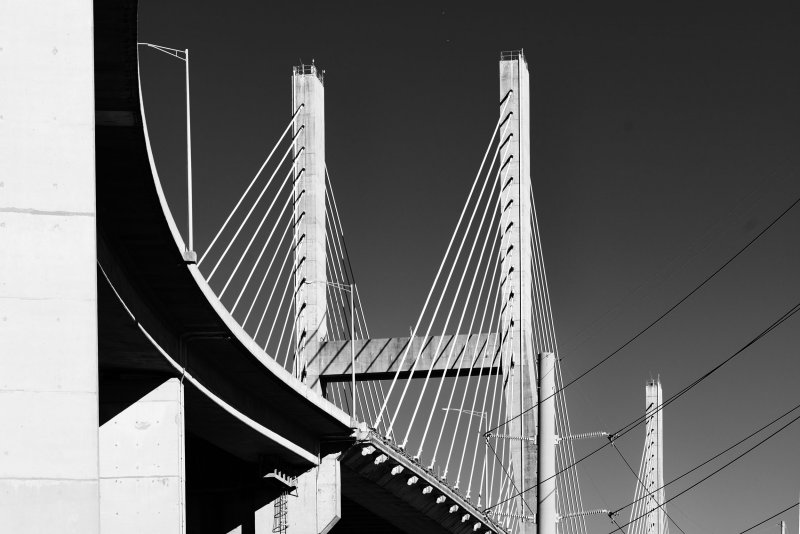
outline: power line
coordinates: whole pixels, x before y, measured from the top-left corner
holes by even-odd
[[[605,363],[643,335],[702,288],[731,263],[743,253],[778,222],[800,202],[800,196],[745,245],[693,289],[649,324],[609,354],[571,380],[558,390],[548,397],[539,400],[530,407],[488,431],[490,433],[518,418],[537,407],[539,403],[544,401],[564,390]]]
[[[799,415],[751,447],[710,473],[667,500],[658,507],[662,507],[668,503],[686,493],[734,463],[758,447],[766,442],[779,433],[787,428],[795,422],[800,419],[800,415]],[[621,526],[624,527],[645,516],[645,513]]]
[[[717,453],[708,459],[682,474],[663,485],[660,489],[665,488],[717,459],[725,454],[774,424],[796,410],[800,409],[800,403],[793,407],[759,428],[725,449]],[[615,514],[634,504],[635,502],[622,507],[614,511]]]
[[[660,411],[705,380],[747,349],[766,336],[800,310],[800,302],[798,302],[778,319],[763,331],[730,356],[675,394],[666,401],[656,408],[654,413]],[[610,441],[627,433],[652,414],[648,414],[640,417],[609,436]]]
[[[744,534],[756,528],[788,511],[798,506],[798,502],[791,505],[769,517],[750,527],[740,532],[739,534]]]
[[[644,498],[652,498],[655,500],[652,496],[654,492],[660,490],[661,488],[652,491],[648,490],[646,486],[637,473],[633,469],[632,467],[619,449],[612,443],[613,449],[618,453],[620,457],[642,487],[643,489],[649,493]],[[686,533],[677,523],[672,517],[671,518],[665,509],[663,511],[668,520],[670,520],[681,533],[686,534]],[[620,511],[618,510],[610,515],[612,516]],[[622,529],[617,524],[618,530]]]
[[[738,350],[713,368],[672,396],[653,411],[643,416],[639,416],[631,422],[624,426],[620,430],[609,435],[607,442],[554,474],[554,477],[575,466],[599,452],[611,444],[615,440],[624,436],[648,418],[664,408],[685,394],[729,362],[765,336],[800,310],[800,301],[778,319]],[[493,508],[508,500],[515,498],[518,495],[512,495],[505,500],[496,503]],[[520,494],[524,494],[537,486],[532,486],[521,490]]]

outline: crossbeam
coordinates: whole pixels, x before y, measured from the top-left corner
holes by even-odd
[[[500,357],[495,358],[495,352],[500,349],[496,334],[484,334],[435,336],[427,337],[404,337],[355,340],[355,370],[357,380],[372,380],[391,379],[399,369],[400,378],[424,378],[431,368],[431,377],[454,376],[468,376],[474,362],[473,376],[499,373],[501,366]],[[350,340],[323,341],[311,360],[320,371],[318,379],[329,382],[348,380],[352,372],[350,353]],[[408,349],[408,355],[400,368],[404,352]],[[314,388],[318,384],[312,379],[310,385]],[[419,360],[414,367],[414,361],[419,353]]]

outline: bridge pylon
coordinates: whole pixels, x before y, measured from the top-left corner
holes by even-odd
[[[535,224],[535,214],[532,208],[532,195],[530,171],[530,98],[528,66],[522,50],[502,52],[499,64],[500,84],[500,99],[506,101],[501,113],[508,116],[501,130],[500,142],[506,142],[505,149],[501,152],[502,164],[506,166],[505,178],[501,184],[500,206],[504,211],[500,223],[504,232],[501,242],[501,274],[505,279],[502,300],[511,304],[505,308],[501,318],[501,332],[510,337],[511,348],[508,360],[502,363],[507,414],[509,421],[504,430],[509,436],[534,436],[537,426],[535,405],[537,398],[534,357],[537,352],[556,352],[544,339],[536,339],[533,298],[536,282],[533,264]],[[511,468],[515,485],[519,490],[537,487],[537,468],[536,445],[532,440],[511,440]],[[532,491],[518,496],[520,510],[533,515],[535,508]],[[533,523],[522,523],[521,533],[534,532]]]
[[[295,264],[294,286],[295,304],[295,338],[296,342],[295,375],[305,379],[306,383],[319,392],[318,370],[311,358],[321,341],[327,338],[326,210],[324,87],[322,72],[314,64],[294,66],[292,77],[292,112],[299,110],[294,126],[294,230]]]
[[[660,379],[648,381],[646,385],[646,422],[645,441],[634,496],[634,505],[631,510],[631,516],[630,531],[639,529],[646,534],[666,534],[668,526],[666,512],[664,505],[665,499],[663,471],[663,424],[662,391]]]

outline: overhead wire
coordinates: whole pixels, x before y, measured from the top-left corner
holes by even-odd
[[[684,489],[663,502],[659,506],[660,508],[691,490],[728,467],[742,458],[781,432],[800,419],[800,414],[779,428],[743,452],[739,454],[721,466]],[[624,527],[632,523],[635,519],[623,525]]]
[[[706,460],[664,484],[661,488],[665,488],[698,470],[724,455],[776,423],[798,409],[800,409],[800,403],[799,403],[768,422],[730,446],[712,456]],[[627,505],[616,510],[616,514],[631,505]]]
[[[798,302],[738,350],[698,378],[673,395],[656,408],[656,411],[660,411],[698,385],[757,342],[794,315],[800,310],[800,302]],[[639,416],[616,432],[609,435],[608,440],[604,445],[596,448],[576,461],[573,465],[577,465],[609,446],[612,441],[620,438],[629,433],[632,429],[636,427],[652,414],[644,416]],[[532,485],[531,487],[522,489],[522,494],[531,491],[537,487]],[[564,470],[556,471],[555,477]]]
[[[612,447],[617,453],[636,479],[642,490],[650,493],[641,499],[651,499],[658,507],[658,503],[653,495],[657,491],[664,488],[666,485],[662,486],[661,488],[657,488],[653,490],[648,490],[640,475],[635,472],[630,464],[620,450],[612,443]],[[685,532],[672,517],[668,514],[666,510],[663,510],[667,520],[671,521],[683,534],[687,534]],[[645,517],[650,513],[648,512],[642,517]],[[635,497],[633,501],[637,501]]]
[[[609,354],[581,373],[564,385],[564,390],[593,371],[615,356],[624,349],[638,339],[707,284],[730,264],[747,250],[761,237],[776,224],[800,202],[800,197],[798,197],[754,237],[689,292],[645,327]],[[491,433],[529,411],[535,409],[539,402],[548,399],[540,399],[537,403],[490,430]],[[558,390],[551,395],[559,394]]]
[[[798,506],[798,503],[793,503],[782,510],[764,519],[748,528],[737,534],[745,534],[751,531],[769,521],[789,511]]]

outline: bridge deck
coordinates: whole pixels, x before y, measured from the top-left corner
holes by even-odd
[[[499,533],[505,531],[463,497],[398,449],[373,433],[360,436],[357,443],[342,454],[341,458],[343,486],[343,493],[365,507],[407,532],[446,532],[458,534]]]
[[[185,247],[164,196],[150,149],[140,95],[138,69],[136,0],[95,2],[95,75],[98,260],[102,270],[98,273],[101,401],[113,395],[121,377],[129,381],[150,375],[182,375],[167,359],[186,369],[203,389],[190,385],[186,402],[191,404],[187,431],[197,433],[244,460],[253,462],[267,456],[278,468],[298,475],[315,463],[319,441],[328,438],[346,439],[350,434],[350,417],[304,385],[258,348],[215,297],[195,265],[187,265],[181,254]],[[232,413],[243,416],[270,431],[254,436],[253,426],[243,425]],[[290,447],[280,445],[283,439],[267,439],[272,432],[294,444]],[[154,339],[146,340],[139,325]],[[168,356],[156,348],[156,342]]]

